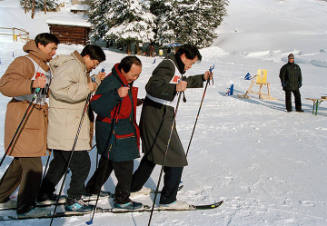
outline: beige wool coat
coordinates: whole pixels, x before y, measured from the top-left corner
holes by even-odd
[[[50,86],[49,100],[48,133],[47,138],[48,148],[66,151],[71,151],[81,118],[87,97],[90,92],[88,85],[90,78],[82,56],[76,51],[69,55],[62,55],[58,56],[50,62],[50,66],[53,76],[52,82]],[[83,151],[91,149],[90,142],[91,139],[90,134],[90,120],[86,112],[75,149],[75,151]]]

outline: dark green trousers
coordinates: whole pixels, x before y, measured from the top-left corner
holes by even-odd
[[[41,157],[15,157],[8,168],[3,176],[0,181],[0,203],[8,200],[10,196],[17,188],[19,186],[17,201],[17,213],[23,213],[30,209],[35,204],[36,200],[40,187],[42,176],[42,164]]]

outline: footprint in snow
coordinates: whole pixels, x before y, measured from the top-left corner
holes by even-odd
[[[304,206],[309,207],[314,207],[315,205],[315,203],[311,201],[301,200],[300,199],[299,203]]]
[[[316,130],[318,130],[327,131],[327,128],[319,127],[317,127]]]

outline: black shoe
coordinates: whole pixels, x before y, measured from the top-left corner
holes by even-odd
[[[40,193],[38,196],[38,200],[37,198],[38,203],[43,204],[51,204],[57,201],[58,197],[58,195],[53,193],[52,194],[44,193]],[[59,199],[58,203],[65,203],[66,201],[66,196],[61,196]]]
[[[287,112],[292,112],[292,110],[287,110]]]
[[[17,206],[16,213],[19,214],[24,214],[30,211],[35,208],[35,205],[22,205],[18,207]]]
[[[301,108],[300,110],[296,110],[296,112],[304,112]]]
[[[52,193],[53,194],[45,193],[40,193],[38,196],[37,201],[40,202],[46,201],[48,200],[52,201],[56,201],[57,197],[58,197],[57,195]]]
[[[84,193],[82,196],[82,199],[96,199],[98,195],[98,193],[86,193],[88,192]],[[102,191],[100,191],[99,197],[108,197],[112,194],[110,192]]]

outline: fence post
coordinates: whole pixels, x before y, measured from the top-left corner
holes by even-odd
[[[17,35],[15,33],[15,28],[12,28],[13,36],[13,41],[15,41],[16,43],[17,39]]]

